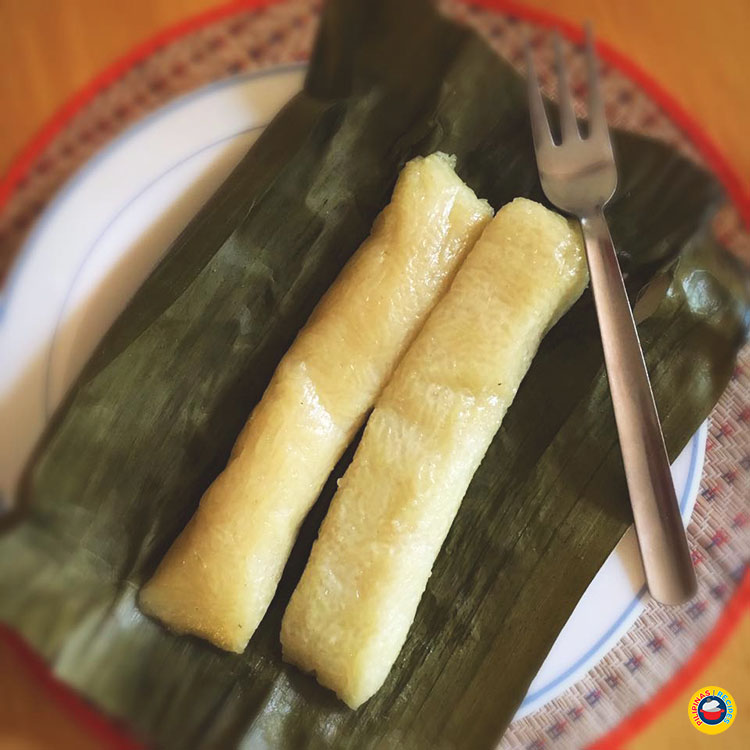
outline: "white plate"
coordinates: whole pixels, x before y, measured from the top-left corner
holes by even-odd
[[[84,166],[55,197],[30,234],[0,300],[0,502],[10,503],[22,466],[46,422],[99,340],[176,235],[220,184],[276,112],[302,86],[304,66],[281,67],[215,83],[170,103],[129,129]],[[632,529],[610,556],[579,603],[533,683],[518,715],[526,713],[556,696],[594,664],[613,645],[641,611],[644,581]],[[684,521],[692,512],[703,462],[706,431],[704,424],[672,468]]]

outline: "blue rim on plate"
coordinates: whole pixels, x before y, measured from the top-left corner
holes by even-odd
[[[305,63],[282,65],[213,82],[176,98],[133,124],[107,144],[74,173],[52,199],[29,234],[12,266],[5,289],[0,291],[0,327],[5,323],[5,315],[22,275],[23,267],[36,251],[37,242],[45,229],[78,186],[99,166],[101,162],[144,129],[185,105],[224,88],[289,72],[302,70],[307,67]],[[221,144],[262,129],[267,123],[246,127],[200,146],[162,170],[160,174],[151,178],[119,206],[84,253],[62,298],[48,347],[45,368],[43,400],[46,419],[51,415],[51,382],[52,358],[60,327],[71,295],[87,264],[95,254],[102,240],[120,216],[150,189],[175,170],[199,155]],[[583,668],[596,656],[629,620],[647,593],[645,584],[624,609],[619,612],[605,631],[581,657],[543,686],[526,695],[518,711],[533,703],[539,705],[542,698],[549,695]],[[687,508],[697,489],[694,485],[700,462],[701,446],[705,444],[706,428],[704,424],[691,440],[690,464],[680,503],[680,509],[684,521]]]

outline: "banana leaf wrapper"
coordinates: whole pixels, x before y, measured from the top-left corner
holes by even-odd
[[[191,515],[202,493],[225,463],[235,437],[295,334],[388,200],[400,167],[411,157],[439,149],[457,155],[460,176],[496,207],[520,195],[543,201],[533,156],[523,80],[473,33],[441,17],[426,0],[332,1],[327,4],[304,90],[290,102],[183,233],[104,339],[40,442],[21,484],[21,514],[0,539],[0,615],[48,660],[58,675],[146,742],[160,747],[337,748],[491,748],[497,743],[550,647],[586,587],[631,521],[591,294],[587,292],[546,338],[470,489],[437,562],[406,645],[382,690],[356,713],[280,658],[279,621],[351,450],[341,461],[303,527],[272,606],[243,655],[225,653],[196,638],[174,636],[137,610],[135,595]],[[747,277],[714,241],[708,224],[722,193],[712,177],[665,145],[636,135],[616,132],[621,184],[608,214],[632,299],[638,302],[639,327],[671,456],[675,456],[707,415],[728,381],[749,320]]]

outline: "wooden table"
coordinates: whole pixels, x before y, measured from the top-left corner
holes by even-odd
[[[750,117],[750,87],[747,83],[747,72],[750,68],[750,45],[747,38],[750,27],[750,1],[741,0],[528,0],[526,4],[551,11],[577,24],[587,17],[593,20],[598,34],[650,72],[706,129],[741,174],[746,188],[750,191],[750,140],[746,133]],[[0,171],[5,168],[16,152],[61,104],[97,72],[157,30],[215,5],[215,0],[69,0],[0,0],[0,133]]]
[[[552,12],[578,24],[587,17],[594,22],[597,34],[652,74],[705,129],[738,172],[744,189],[750,193],[750,87],[746,81],[750,67],[750,0],[527,0],[527,5]],[[217,4],[211,0],[0,0],[0,165],[3,172],[18,151],[67,98],[103,68],[156,31]],[[0,649],[0,748],[45,748],[85,750],[98,744],[82,735],[79,728],[21,667],[16,655]],[[698,734],[687,724],[686,693],[642,735],[626,744],[630,748],[703,748],[741,748],[747,738],[732,730],[719,739]],[[746,614],[739,629],[696,683],[696,687],[720,680],[733,692],[741,711],[750,711],[750,660],[747,656],[750,639],[750,615]]]

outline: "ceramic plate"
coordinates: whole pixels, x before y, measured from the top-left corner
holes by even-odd
[[[101,337],[176,236],[230,172],[277,111],[302,85],[305,66],[285,66],[217,82],[176,100],[131,127],[79,170],[46,209],[27,239],[0,300],[0,502],[10,505],[21,469],[44,426]],[[635,536],[631,528],[606,561],[574,611],[536,677],[517,715],[523,715],[554,698],[596,663],[612,647],[643,610],[644,582]],[[701,427],[672,467],[683,520],[687,523],[694,505],[704,458],[706,425]]]

